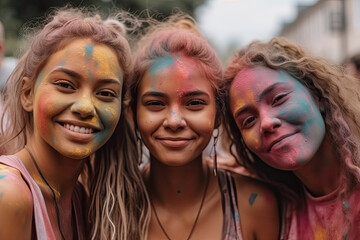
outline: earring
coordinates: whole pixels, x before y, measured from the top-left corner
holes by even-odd
[[[214,159],[214,176],[217,176],[217,158],[216,145],[218,140],[219,134],[219,129],[218,129],[213,130],[217,132],[215,133],[217,134],[213,135],[214,140],[213,138],[213,142],[214,156],[213,161]]]

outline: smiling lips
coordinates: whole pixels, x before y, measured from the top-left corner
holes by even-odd
[[[289,133],[291,134],[287,134],[282,136],[278,138],[272,142],[271,143],[268,149],[268,152],[270,152],[274,145],[280,142],[284,139],[296,134],[297,133]]]
[[[191,138],[158,138],[159,141],[164,145],[168,147],[177,148],[184,147],[188,142],[192,140]]]
[[[95,128],[80,126],[67,123],[60,123],[63,127],[70,131],[77,133],[84,134],[91,134],[98,131],[99,130],[93,129]]]

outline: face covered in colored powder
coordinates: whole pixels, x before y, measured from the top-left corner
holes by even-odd
[[[44,141],[64,156],[77,159],[85,158],[101,147],[112,135],[119,120],[121,111],[121,95],[123,80],[123,71],[120,66],[114,51],[105,45],[95,43],[88,39],[75,39],[62,49],[51,56],[48,60],[40,73],[35,85],[34,94],[34,125],[35,137],[39,140],[37,144],[44,144]]]
[[[242,135],[244,141],[248,148],[262,159],[266,163],[275,168],[283,170],[295,170],[307,163],[314,156],[323,140],[325,133],[325,125],[319,110],[317,102],[313,98],[308,90],[296,79],[284,72],[277,71],[264,67],[247,68],[240,72],[235,78],[230,88],[229,96],[231,112]]]
[[[166,56],[156,60],[141,80],[138,93],[137,116],[137,120],[138,128],[144,143],[149,150],[152,156],[164,164],[171,166],[180,166],[188,163],[197,158],[201,158],[201,154],[211,138],[215,123],[216,109],[216,105],[213,87],[208,79],[202,75],[198,65],[195,61],[187,57],[184,57],[179,54],[175,56]]]

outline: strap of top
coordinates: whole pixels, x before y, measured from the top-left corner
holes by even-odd
[[[239,213],[237,203],[237,196],[236,185],[234,180],[230,173],[226,171],[218,169],[218,180],[219,186],[221,190],[222,203],[223,215],[223,222],[222,239],[227,240],[242,240],[241,228],[240,221]]]
[[[20,159],[13,155],[8,155],[6,156],[0,156],[0,163],[7,165],[16,169],[20,172],[24,180],[25,180],[29,187],[33,196],[34,208],[34,214],[36,233],[37,239],[40,240],[55,239],[55,237],[47,211],[44,198],[39,187],[29,173]]]

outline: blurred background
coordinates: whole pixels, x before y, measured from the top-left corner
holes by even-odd
[[[50,8],[64,6],[67,2],[75,6],[95,6],[101,11],[105,12],[114,7],[118,7],[138,15],[146,9],[160,19],[169,15],[177,8],[192,15],[198,22],[200,29],[216,49],[225,65],[235,49],[239,49],[254,40],[268,40],[274,36],[284,36],[304,46],[312,54],[327,58],[335,63],[343,63],[346,59],[360,51],[360,0],[237,0],[73,0],[69,1],[49,0],[0,0],[0,19],[3,23],[5,29],[6,51],[5,55],[18,57],[21,44],[21,28],[25,22],[36,21],[47,13]]]

